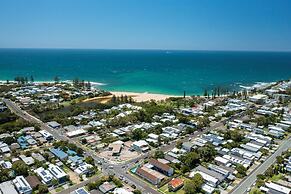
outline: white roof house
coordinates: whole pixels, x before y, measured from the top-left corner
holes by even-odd
[[[28,157],[24,155],[21,155],[19,156],[24,163],[28,165],[31,165],[35,163],[34,159],[32,157]]]
[[[0,184],[0,193],[3,194],[18,194],[18,193],[15,189],[14,184],[13,186],[12,181],[7,181]]]
[[[80,175],[81,174],[86,174],[89,170],[89,169],[93,167],[91,164],[83,163],[85,164],[80,165],[79,167],[74,170],[74,172]]]
[[[158,135],[151,133],[147,135],[149,136],[148,137],[155,140],[158,140],[159,136],[160,135]]]
[[[289,194],[291,193],[291,189],[288,188],[271,182],[267,183],[269,182],[265,183],[266,187],[269,187],[267,188],[272,189],[279,192],[283,194]]]
[[[144,140],[141,140],[133,142],[131,146],[134,150],[139,151],[140,151],[144,152],[149,150],[149,144]]]
[[[291,121],[289,120],[282,120],[284,121],[280,121],[280,123],[285,124],[291,126]]]
[[[251,102],[260,103],[264,102],[268,97],[267,95],[262,94],[259,94],[249,97],[249,99]]]
[[[148,143],[147,142],[143,140],[138,140],[140,141],[133,142],[133,144],[139,146],[139,147],[148,146]]]
[[[194,177],[195,174],[199,173],[206,182],[207,184],[211,186],[216,187],[219,182],[220,181],[216,178],[212,176],[209,176],[211,175],[205,173],[201,171],[194,171],[190,173],[189,177]]]
[[[250,133],[246,135],[246,139],[247,138],[251,140],[257,141],[260,142],[257,140],[263,140],[267,142],[267,144],[270,144],[272,140],[272,138],[270,137],[259,134],[254,133]]]
[[[47,131],[45,130],[40,130],[39,133],[47,140],[52,140],[53,139],[53,135]]]
[[[30,194],[32,193],[32,189],[28,182],[26,180],[23,176],[17,176],[13,181],[14,184],[19,193],[24,194]]]
[[[252,147],[253,147],[257,149],[261,149],[262,147],[263,146],[259,145],[253,143],[249,142],[245,144]]]
[[[69,137],[73,137],[85,134],[86,132],[88,132],[83,129],[76,129],[78,130],[71,131],[66,133],[67,136]]]
[[[49,185],[54,177],[53,176],[48,170],[46,170],[42,167],[39,168],[34,171],[41,179],[42,183]]]
[[[53,128],[57,128],[61,127],[61,124],[60,124],[55,121],[50,121],[52,122],[47,122],[48,125]]]
[[[210,186],[206,184],[203,184],[201,188],[202,190],[209,194],[209,193],[213,193],[215,189],[215,188]]]
[[[67,174],[59,167],[53,164],[49,164],[48,170],[55,178],[59,180],[60,179],[67,177]]]
[[[134,193],[126,190],[127,189],[121,188],[116,188],[113,192],[113,194],[132,194]]]
[[[278,132],[283,133],[286,131],[282,129],[283,128],[276,126],[272,126],[272,125],[267,128],[270,130],[277,131]]]
[[[0,161],[0,165],[4,168],[7,169],[11,169],[12,167],[12,163],[9,161]]]
[[[10,148],[9,147],[6,143],[2,142],[0,142],[0,152],[2,153],[6,153],[10,152]]]
[[[247,168],[251,165],[252,161],[248,159],[243,158],[231,155],[225,155],[222,157],[229,160],[233,163],[236,164],[240,164],[244,166],[246,168]]]

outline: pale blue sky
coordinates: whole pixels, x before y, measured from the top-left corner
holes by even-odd
[[[174,49],[207,50],[286,50],[291,51],[291,0],[286,0],[0,0],[0,48],[78,48],[133,49]]]

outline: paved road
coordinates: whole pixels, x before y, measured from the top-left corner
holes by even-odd
[[[283,141],[276,151],[270,156],[259,166],[254,170],[244,179],[229,193],[234,194],[241,194],[246,193],[246,190],[250,187],[256,182],[257,176],[258,174],[262,174],[276,161],[276,157],[282,154],[282,152],[286,151],[287,149],[291,148],[291,138],[288,139]]]
[[[92,177],[85,181],[83,181],[80,183],[72,186],[67,189],[63,190],[57,193],[60,194],[66,194],[70,193],[79,188],[83,187],[87,184],[91,182],[93,182],[97,180],[102,177],[102,174]]]
[[[102,158],[99,157],[93,150],[85,149],[85,151],[84,155],[87,156],[91,156],[95,161],[97,163],[101,162],[102,163],[101,167],[104,174],[108,174],[108,172],[113,172],[116,176],[120,177],[124,177],[124,179],[128,181],[131,184],[133,184],[144,193],[160,194],[160,193],[152,188],[147,184],[141,180],[138,179],[130,174],[126,173],[126,171],[134,165],[136,161],[137,161],[147,156],[148,155],[144,155],[129,161],[124,164],[115,164],[117,165],[110,164]],[[65,136],[58,130],[56,130],[50,127],[37,118],[29,114],[23,110],[15,103],[7,99],[2,100],[5,102],[9,109],[17,115],[28,121],[39,125],[41,129],[46,130],[52,134],[56,139],[61,140],[67,141],[71,143],[73,143],[82,148],[83,148],[83,145],[76,141]],[[71,188],[62,191],[61,194],[70,193],[72,190],[72,188],[79,188],[83,186],[90,181],[95,181],[91,179],[90,180],[82,182],[82,183],[75,185]],[[125,166],[127,168],[122,168]],[[97,181],[98,177],[96,177]]]
[[[96,163],[101,163],[102,173],[107,174],[110,172],[114,173],[115,176],[121,177],[125,180],[131,184],[133,184],[144,193],[159,194],[159,192],[154,189],[142,180],[138,179],[130,174],[127,173],[128,169],[135,165],[135,162],[148,156],[147,154],[146,154],[122,164],[110,164],[105,160],[97,155],[93,150],[85,149],[84,156],[90,156],[94,159]],[[71,143],[73,143],[82,148],[84,148],[83,145],[76,141],[65,136],[58,130],[53,129],[43,122],[35,117],[29,114],[23,110],[16,104],[8,99],[4,99],[4,101],[11,111],[12,111],[16,114],[29,122],[39,124],[40,128],[46,130],[52,134],[56,139],[61,140],[65,140]],[[226,122],[232,119],[226,119],[219,122],[210,127],[206,128],[205,130],[196,132],[188,137],[181,140],[184,142],[189,141],[189,137],[194,138],[202,134],[217,128],[223,126],[225,122]],[[84,186],[90,180],[88,180],[74,186],[59,193],[63,194],[68,193],[74,188],[78,188]],[[165,152],[173,149],[176,145],[176,141],[170,142],[172,143],[161,148],[161,150]],[[239,113],[234,117],[240,117],[245,113]],[[94,180],[89,179],[92,181]]]

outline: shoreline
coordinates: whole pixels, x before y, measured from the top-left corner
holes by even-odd
[[[183,97],[183,95],[172,94],[166,93],[144,92],[136,91],[138,92],[132,91],[127,91],[125,88],[125,91],[115,90],[106,89],[106,83],[91,81],[90,82],[93,88],[98,89],[110,92],[112,94],[111,97],[114,95],[119,97],[123,95],[124,96],[132,97],[134,101],[138,102],[142,102],[152,100],[160,101],[172,97]],[[241,92],[244,90],[251,90],[255,88],[264,88],[276,83],[275,81],[271,82],[254,82],[253,84],[239,85],[240,90],[237,90],[237,92]],[[51,83],[55,83],[55,81],[49,80],[50,81],[44,80],[39,80],[32,82],[28,82],[31,83],[38,84]],[[74,80],[64,80],[59,82],[60,83],[67,83],[72,84]],[[0,80],[0,84],[4,84],[8,81],[6,80]],[[16,81],[12,80],[7,80],[11,83],[16,83]],[[203,96],[202,91],[201,93],[193,94],[196,95]],[[186,97],[192,96],[190,95],[186,95]],[[287,81],[285,80],[280,80],[283,81]],[[105,86],[104,88],[102,87]]]

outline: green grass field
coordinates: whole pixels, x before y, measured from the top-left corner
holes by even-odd
[[[168,184],[165,184],[164,186],[159,189],[159,192],[166,194],[185,194],[184,190],[182,189],[184,188],[182,188],[175,192],[172,192],[168,191]],[[178,177],[184,180],[184,182],[189,179],[186,179],[188,178],[183,177]]]
[[[270,180],[275,182],[278,181],[283,178],[283,175],[281,174],[277,174],[279,175],[275,175],[270,178]]]
[[[164,186],[159,189],[159,192],[166,194],[185,194],[184,190],[182,189],[184,188],[182,188],[175,192],[169,192],[168,190],[168,186],[166,183]]]

